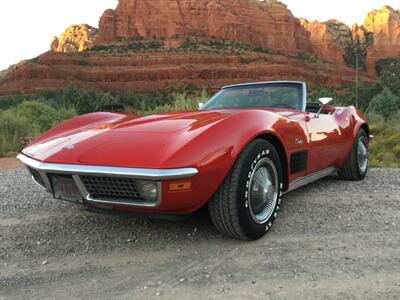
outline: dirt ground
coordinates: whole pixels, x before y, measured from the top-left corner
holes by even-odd
[[[21,164],[16,158],[12,157],[10,158],[0,158],[0,170],[9,169],[14,169],[21,168],[22,166]]]
[[[179,299],[400,299],[400,170],[373,169],[363,182],[345,182],[331,177],[286,195],[276,223],[267,236],[256,242],[240,242],[221,236],[213,227],[207,213],[202,212],[182,222],[134,219],[91,214],[71,204],[57,201],[31,183],[23,169],[0,171],[0,299]]]

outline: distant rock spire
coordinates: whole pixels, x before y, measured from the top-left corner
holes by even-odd
[[[96,39],[98,35],[98,29],[92,27],[86,24],[81,24],[77,25],[71,25],[62,33],[60,37],[53,37],[51,41],[51,45],[50,47],[52,51],[59,52],[71,53],[76,52],[81,52],[86,50],[93,44]]]

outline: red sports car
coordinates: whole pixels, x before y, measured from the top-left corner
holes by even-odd
[[[360,180],[364,178],[368,169],[369,128],[363,115],[355,107],[335,107],[326,105],[333,99],[323,97],[319,103],[307,103],[306,84],[302,82],[281,81],[243,84],[224,87],[207,103],[197,111],[167,113],[144,117],[115,113],[95,113],[77,117],[58,126],[39,137],[17,156],[26,166],[35,182],[58,199],[79,203],[92,210],[132,212],[150,216],[187,216],[208,204],[212,221],[219,231],[234,238],[252,240],[262,237],[271,227],[277,215],[283,194],[336,172],[341,179]]]

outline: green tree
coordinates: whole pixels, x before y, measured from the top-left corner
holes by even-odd
[[[366,112],[372,99],[377,95],[381,93],[384,87],[379,83],[375,84],[365,84],[360,81],[357,86],[355,83],[351,87],[351,91],[344,97],[342,105],[354,105],[358,104],[358,107],[361,111]]]
[[[376,69],[380,78],[386,87],[387,87],[396,95],[400,97],[400,57],[393,57],[395,58],[390,58],[379,60],[376,64]]]
[[[309,101],[312,102],[318,102],[319,97],[320,98],[327,97],[331,97],[335,100],[337,101],[339,97],[338,98],[338,94],[336,90],[330,87],[322,86],[316,86],[312,91],[309,96]]]
[[[400,106],[400,98],[393,94],[389,89],[390,88],[384,88],[382,92],[374,97],[370,103],[369,106],[369,111],[379,114],[381,114],[387,120],[396,114]]]

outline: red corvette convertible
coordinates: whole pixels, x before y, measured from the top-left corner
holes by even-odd
[[[335,107],[326,105],[333,99],[321,98],[319,103],[307,103],[306,83],[281,81],[243,84],[224,87],[198,111],[167,113],[144,117],[115,113],[95,113],[77,117],[58,126],[39,137],[17,156],[26,166],[35,182],[58,199],[76,202],[96,211],[117,211],[132,212],[150,216],[186,216],[198,210],[207,204],[213,222],[219,231],[234,238],[252,240],[262,237],[271,227],[277,215],[283,194],[336,172],[340,178],[348,180],[362,180],[368,171],[369,128],[363,115],[353,107]]]

